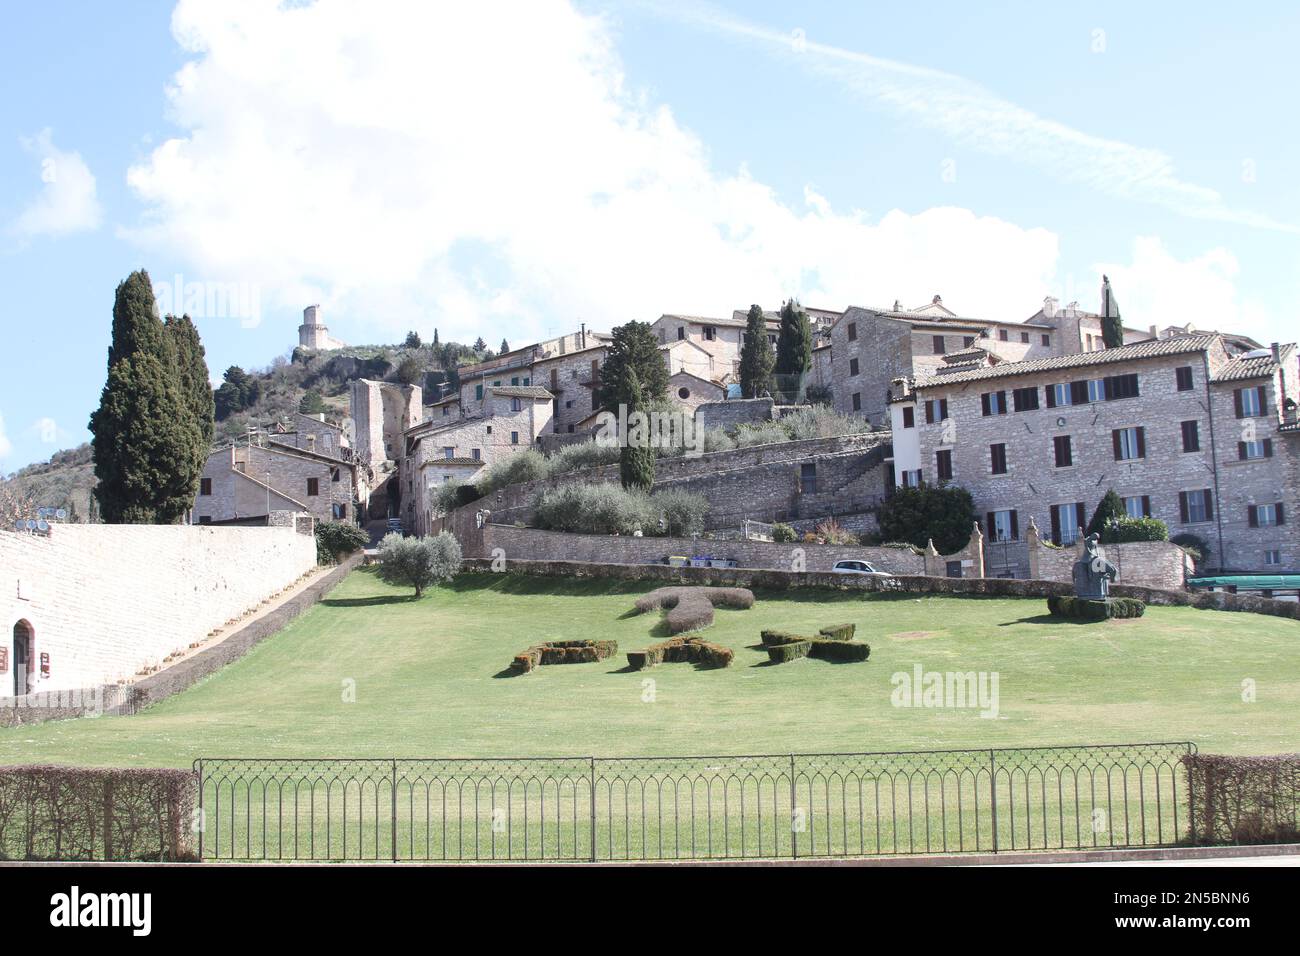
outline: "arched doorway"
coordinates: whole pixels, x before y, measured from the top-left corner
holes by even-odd
[[[12,645],[12,663],[14,696],[22,696],[30,692],[31,673],[34,646],[34,631],[30,623],[25,620],[20,620],[13,626]]]

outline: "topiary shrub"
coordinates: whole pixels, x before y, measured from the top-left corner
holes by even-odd
[[[765,646],[777,646],[785,644],[796,643],[808,640],[808,638],[803,636],[783,631],[770,629],[766,629],[760,632],[761,643]]]
[[[664,587],[651,592],[637,599],[635,606],[637,613],[643,613],[660,608],[668,608],[666,620],[671,633],[676,634],[706,626],[713,622],[715,605],[747,610],[753,606],[754,598],[752,591],[742,588],[706,587]]]
[[[735,655],[731,648],[709,642],[695,635],[680,635],[650,646],[643,650],[627,652],[628,667],[638,670],[664,663],[693,663],[700,667],[715,668],[729,666]]]
[[[540,666],[547,665],[596,662],[617,654],[617,642],[607,640],[563,640],[547,642],[533,646],[514,656],[510,664],[510,670],[516,673],[528,673]]]
[[[811,645],[809,656],[814,658],[838,662],[857,662],[866,661],[870,654],[870,648],[868,644],[845,640],[831,639],[815,640],[810,641]]]
[[[840,641],[851,641],[854,636],[856,628],[855,624],[850,623],[824,627],[819,630],[819,636],[827,640]]]
[[[770,662],[778,664],[785,663],[808,656],[812,646],[812,642],[807,640],[771,645],[767,648]]]
[[[1105,620],[1111,618],[1141,618],[1145,611],[1145,604],[1138,599],[1117,597],[1104,600],[1085,599],[1064,595],[1058,595],[1047,598],[1049,611],[1053,616],[1091,620]]]
[[[975,521],[973,500],[968,490],[952,485],[939,487],[923,486],[898,489],[880,506],[878,517],[881,537],[895,541],[903,541],[923,550],[931,539],[940,554],[952,554],[968,544]]]

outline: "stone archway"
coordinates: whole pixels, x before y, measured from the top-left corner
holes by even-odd
[[[10,654],[10,669],[13,675],[13,696],[22,696],[33,691],[34,661],[34,629],[28,620],[20,619],[13,626]]]

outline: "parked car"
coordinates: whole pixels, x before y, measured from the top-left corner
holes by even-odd
[[[845,574],[868,575],[884,577],[890,577],[890,574],[877,568],[867,561],[854,559],[837,561],[832,569],[833,573]]]

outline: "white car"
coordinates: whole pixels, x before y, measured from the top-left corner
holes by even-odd
[[[889,573],[878,569],[868,562],[863,560],[842,560],[837,562],[832,569],[832,573],[844,574],[867,575],[883,577],[891,577]]]

